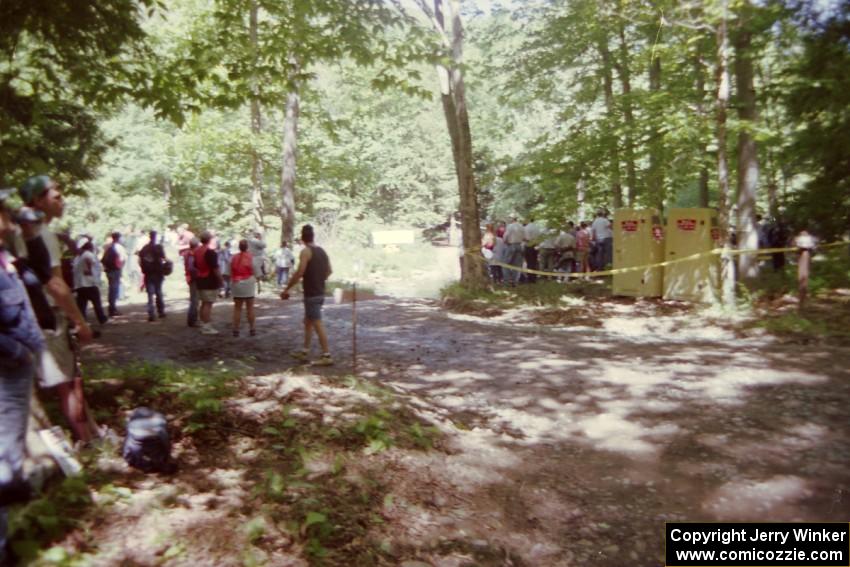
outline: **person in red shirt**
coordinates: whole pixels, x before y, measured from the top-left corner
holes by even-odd
[[[200,304],[199,317],[201,321],[201,333],[207,335],[214,335],[219,333],[211,323],[212,308],[218,296],[218,292],[222,282],[219,268],[217,251],[210,245],[213,238],[211,231],[206,230],[201,233],[200,240],[201,246],[194,250],[194,266],[198,276],[193,278],[197,287]]]
[[[576,253],[575,260],[578,271],[582,273],[588,272],[590,271],[589,260],[590,241],[591,239],[588,230],[588,224],[585,222],[581,222],[580,227],[576,232],[575,236],[576,242]]]
[[[256,336],[255,325],[254,301],[256,285],[256,269],[253,256],[248,250],[249,244],[245,238],[239,241],[239,253],[235,254],[231,261],[231,269],[232,295],[234,299],[233,324],[233,336],[238,337],[240,333],[242,306],[245,304],[250,336]]]

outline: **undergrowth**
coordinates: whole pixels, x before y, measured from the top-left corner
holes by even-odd
[[[107,423],[123,434],[123,416],[134,407],[145,405],[167,414],[173,441],[189,436],[199,458],[210,466],[234,466],[242,469],[250,497],[241,511],[249,520],[237,520],[235,546],[244,565],[261,565],[285,541],[297,542],[312,565],[369,565],[395,560],[387,546],[373,536],[384,522],[381,509],[391,497],[375,456],[393,447],[409,450],[428,450],[441,447],[439,430],[420,419],[391,391],[355,377],[316,378],[340,390],[353,389],[369,397],[346,408],[346,418],[328,422],[314,406],[325,402],[297,397],[282,400],[280,408],[255,421],[238,417],[228,410],[228,399],[238,398],[241,381],[236,369],[218,363],[208,367],[182,367],[174,364],[133,362],[123,365],[97,365],[86,369],[89,401]],[[28,564],[74,566],[103,562],[93,528],[115,513],[113,504],[133,497],[135,484],[146,476],[119,468],[104,471],[94,465],[106,450],[92,450],[81,455],[87,474],[50,484],[39,498],[13,510],[11,525],[15,550]],[[163,479],[160,488],[174,493],[160,503],[168,508],[178,506],[177,490],[188,483],[203,491],[206,482],[189,474],[176,476],[173,484]],[[246,460],[236,455],[227,439],[234,435],[249,438],[257,449],[257,457]],[[166,561],[192,552],[192,542],[185,539],[169,540],[161,558]],[[73,549],[66,548],[72,532]]]
[[[353,377],[337,380],[338,386],[357,390],[368,394],[377,401],[377,405],[365,404],[351,408],[356,417],[343,423],[327,424],[318,416],[306,417],[285,405],[263,430],[266,434],[259,467],[253,472],[253,494],[265,512],[257,524],[282,527],[291,536],[301,540],[311,562],[316,565],[371,565],[388,558],[388,552],[379,541],[371,539],[373,531],[384,523],[380,508],[391,498],[380,475],[363,468],[362,456],[374,455],[392,447],[427,450],[440,446],[440,437],[437,429],[421,421],[389,391]],[[273,546],[273,539],[258,537],[255,543],[258,547]]]
[[[442,304],[451,310],[463,313],[473,313],[486,316],[498,315],[503,310],[525,306],[556,307],[574,306],[589,297],[607,297],[611,295],[607,284],[592,280],[571,280],[567,282],[548,280],[540,280],[532,284],[521,284],[515,287],[501,286],[489,286],[478,289],[473,289],[456,282],[444,287],[441,291]]]

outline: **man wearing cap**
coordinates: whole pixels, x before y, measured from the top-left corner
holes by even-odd
[[[0,189],[0,565],[11,564],[11,559],[5,556],[7,540],[7,505],[25,501],[29,495],[29,486],[24,477],[23,468],[25,452],[25,443],[33,376],[35,371],[34,361],[44,347],[44,339],[34,315],[26,292],[13,262],[15,258],[6,250],[6,243],[13,233],[12,214],[6,206],[6,200],[15,189]]]
[[[99,433],[87,410],[82,387],[82,379],[77,375],[76,358],[71,346],[69,321],[75,325],[78,342],[84,344],[92,341],[93,333],[77,306],[72,293],[62,276],[61,263],[62,251],[57,236],[48,226],[54,219],[61,218],[64,212],[64,199],[58,183],[45,174],[28,178],[18,191],[23,203],[46,215],[38,233],[47,250],[51,276],[44,286],[46,294],[51,301],[56,319],[56,330],[43,329],[47,347],[42,351],[36,364],[40,386],[44,388],[56,388],[62,409],[76,438],[86,443],[97,437]]]

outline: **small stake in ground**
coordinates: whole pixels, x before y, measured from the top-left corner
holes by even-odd
[[[803,309],[808,293],[811,257],[816,244],[814,238],[804,228],[795,239],[795,246],[799,249],[798,270],[798,280],[799,310]]]
[[[353,344],[352,353],[352,370],[355,377],[357,373],[357,353],[356,330],[357,321],[356,316],[356,281],[352,285],[352,340]]]

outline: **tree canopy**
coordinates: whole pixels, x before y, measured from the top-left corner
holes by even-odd
[[[0,123],[2,182],[15,185],[28,174],[49,170],[88,195],[71,216],[104,231],[114,226],[185,223],[239,231],[254,223],[277,227],[286,167],[284,131],[291,94],[298,93],[297,176],[292,171],[295,216],[338,227],[354,222],[423,228],[439,224],[461,208],[453,155],[433,66],[447,64],[452,53],[434,28],[430,3],[413,1],[323,2],[242,0],[111,0],[84,5],[74,2],[4,2],[0,36]],[[727,206],[732,225],[758,212],[811,226],[828,238],[846,231],[850,214],[848,122],[848,2],[750,2],[742,0],[603,2],[596,0],[536,0],[528,2],[459,2],[464,23],[462,69],[465,77],[475,191],[483,219],[502,218],[510,213],[543,218],[552,224],[585,217],[597,206]],[[721,63],[727,65],[731,90],[722,139],[717,137]],[[717,164],[721,151],[727,156],[729,189],[723,187]],[[729,31],[725,53],[717,30]],[[754,207],[735,197],[744,190]],[[742,143],[753,149],[744,157]]]

